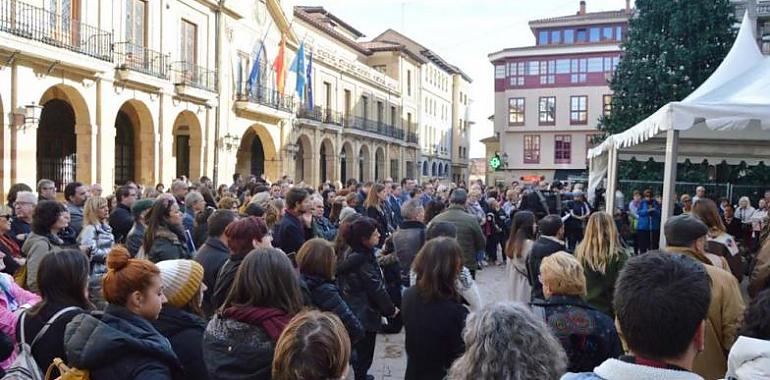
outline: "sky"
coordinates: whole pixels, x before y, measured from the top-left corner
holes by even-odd
[[[366,35],[362,42],[375,37],[388,28],[392,28],[406,35],[435,52],[452,64],[456,65],[473,79],[471,94],[473,101],[471,120],[477,122],[471,129],[470,158],[484,157],[484,146],[478,141],[492,135],[493,125],[488,119],[494,112],[493,68],[487,57],[489,53],[511,47],[532,46],[536,41],[528,25],[529,20],[575,14],[579,7],[579,0],[315,0],[293,0],[294,5],[322,6]],[[625,0],[587,0],[587,12],[621,9],[625,7]]]

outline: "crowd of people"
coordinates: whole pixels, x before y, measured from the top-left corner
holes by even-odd
[[[369,379],[378,334],[405,333],[406,379],[751,379],[770,378],[770,251],[766,199],[757,210],[743,197],[736,206],[711,200],[700,187],[694,196],[683,195],[676,215],[661,226],[661,201],[648,189],[609,213],[594,208],[579,185],[569,189],[541,182],[504,185],[403,181],[325,183],[315,188],[285,177],[275,182],[235,174],[231,185],[216,186],[206,176],[192,182],[182,176],[166,186],[146,187],[129,181],[107,196],[99,184],[67,183],[60,202],[54,181],[41,179],[34,190],[25,184],[14,184],[7,193],[8,204],[0,207],[0,361],[1,369],[11,374],[31,369],[44,374],[51,366],[55,375],[86,370],[92,379]],[[504,265],[505,282],[494,285],[506,302],[486,304],[475,281],[480,271]],[[656,247],[662,230],[667,247]],[[741,294],[740,282],[748,282],[748,295]]]

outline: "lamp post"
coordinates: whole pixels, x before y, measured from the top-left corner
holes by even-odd
[[[24,111],[24,123],[19,125],[20,129],[24,130],[37,126],[40,120],[41,115],[43,107],[32,102],[31,104],[25,106]]]

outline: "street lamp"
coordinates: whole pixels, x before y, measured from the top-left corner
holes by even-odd
[[[226,151],[231,151],[237,148],[241,139],[237,135],[232,135],[228,133],[229,134],[227,134],[221,138],[220,146],[224,147]]]
[[[24,111],[24,123],[20,125],[21,129],[23,130],[34,127],[39,123],[42,112],[43,107],[32,102],[31,104],[25,106]]]

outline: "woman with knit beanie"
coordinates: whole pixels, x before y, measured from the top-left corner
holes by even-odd
[[[298,279],[291,262],[283,252],[274,248],[260,248],[248,253],[239,267],[232,287],[223,306],[206,327],[203,345],[204,360],[210,377],[223,380],[234,379],[270,380],[271,376],[271,368],[276,342],[289,322],[304,306]]]
[[[108,304],[103,314],[79,314],[66,327],[64,342],[68,365],[76,368],[90,371],[90,378],[118,380],[141,379],[163,380],[181,377],[181,365],[168,340],[153,327],[150,321],[157,319],[166,298],[162,291],[162,282],[158,267],[150,261],[130,258],[128,250],[123,245],[117,245],[109,252],[106,263],[108,270],[103,279],[102,289],[104,298]]]
[[[160,271],[163,287],[163,293],[167,299],[161,310],[157,320],[153,321],[154,327],[163,335],[168,338],[184,369],[184,378],[192,380],[208,380],[209,378],[203,359],[202,341],[206,323],[202,317],[202,295],[207,290],[203,282],[204,268],[194,260],[163,260],[157,264]]]
[[[382,273],[375,257],[374,250],[380,242],[380,233],[377,227],[377,221],[368,217],[361,217],[353,222],[349,228],[343,229],[344,237],[351,251],[337,269],[337,273],[344,298],[356,316],[362,322],[365,332],[364,337],[353,345],[355,358],[352,362],[356,380],[367,380],[367,372],[372,365],[377,332],[381,329],[382,317],[394,317],[398,312],[385,288]]]

